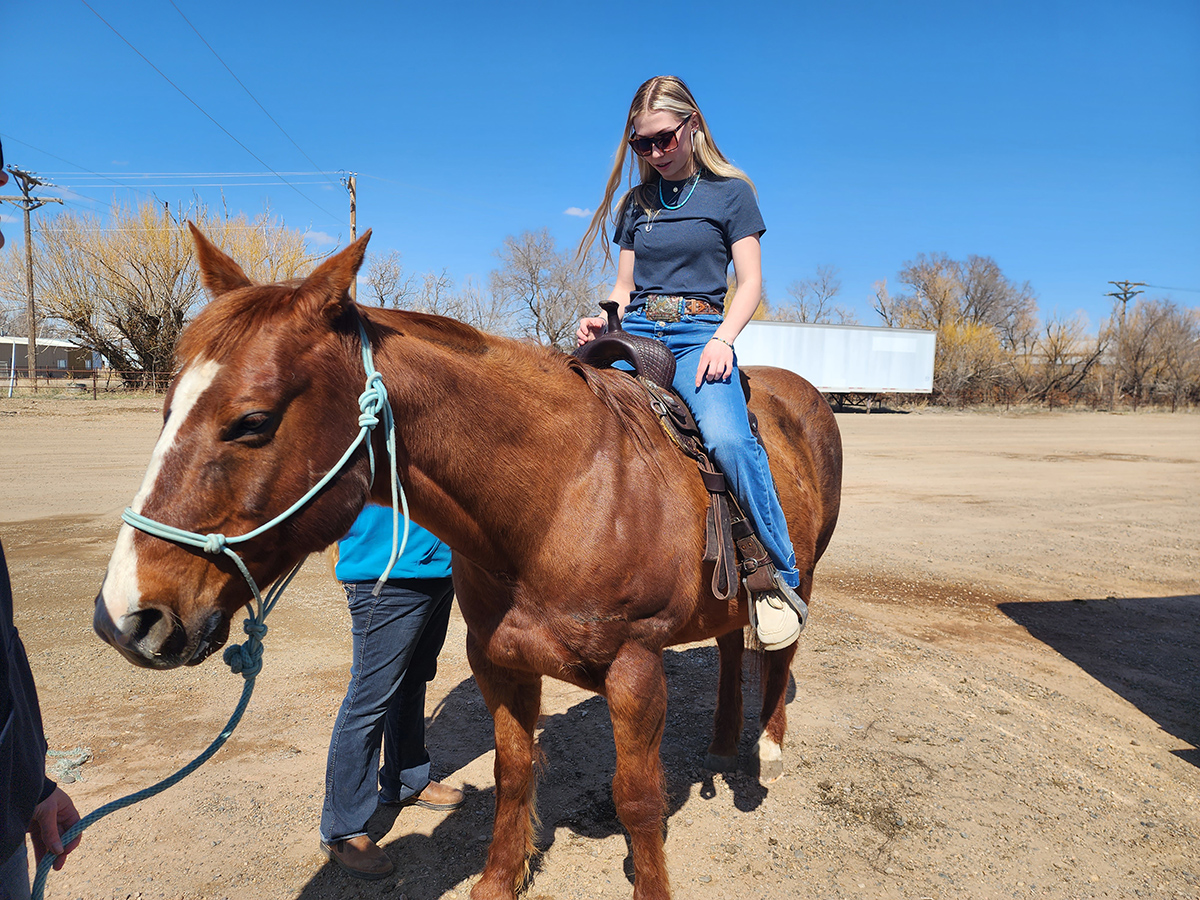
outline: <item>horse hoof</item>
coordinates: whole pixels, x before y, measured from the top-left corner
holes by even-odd
[[[709,752],[706,757],[704,765],[707,770],[719,772],[727,772],[736,771],[737,767],[737,756],[720,756]]]
[[[784,768],[782,760],[765,760],[760,762],[759,780],[760,784],[765,785],[773,784],[781,779],[784,773]]]

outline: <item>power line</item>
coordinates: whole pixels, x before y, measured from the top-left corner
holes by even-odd
[[[268,175],[280,174],[291,176],[303,176],[322,175],[326,174],[318,171],[297,171],[280,173],[268,172],[136,172],[90,173],[99,177],[106,177],[112,175],[120,175],[130,178],[157,177],[177,177],[181,178],[194,177],[264,177]],[[47,177],[70,175],[75,173],[47,173]]]
[[[89,4],[86,0],[80,0],[94,15],[153,69],[182,96],[224,133],[257,161],[307,201],[335,220],[340,221],[338,217],[331,213],[276,172],[261,158],[227,129],[177,85]]]
[[[239,85],[279,130],[313,166],[320,171],[320,167],[299,145],[267,110],[243,82],[237,76],[228,65],[180,9],[174,0],[170,0],[172,5],[197,36],[213,54]],[[336,184],[323,171],[321,172],[331,184]]]
[[[1143,286],[1163,290],[1179,291],[1183,292],[1200,293],[1200,289],[1195,288],[1177,287],[1176,287],[1147,284]]]
[[[35,146],[10,134],[0,133],[4,137],[45,155],[65,163],[90,174],[99,177],[152,199],[156,199],[154,196],[110,177],[109,174],[95,172],[85,167]],[[70,175],[75,173],[48,173],[47,178],[56,175]],[[124,174],[122,173],[110,173],[114,174]]]
[[[251,186],[278,185],[278,181],[271,180],[269,181],[225,182],[166,183],[160,183],[142,184],[143,187],[153,188],[186,187],[224,187],[233,188]],[[305,186],[316,185],[325,185],[324,181],[296,182]],[[78,184],[77,187],[88,188],[103,187],[103,184]]]

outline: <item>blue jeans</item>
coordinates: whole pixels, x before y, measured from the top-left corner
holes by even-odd
[[[425,688],[436,672],[437,657],[444,643],[453,596],[451,577],[428,579],[395,579],[387,582],[379,597],[372,597],[374,582],[343,582],[352,618],[353,658],[347,693],[336,719],[329,750],[320,835],[327,842],[364,834],[367,822],[381,801],[399,802],[421,793],[430,782],[430,760],[425,745]],[[383,768],[379,768],[381,742],[383,746]]]
[[[23,839],[21,844],[12,856],[7,861],[0,861],[0,900],[29,900],[31,892],[26,844]]]
[[[676,358],[677,366],[673,386],[689,407],[699,426],[706,448],[726,477],[737,500],[753,524],[783,581],[794,588],[800,585],[794,550],[770,471],[766,454],[750,431],[745,400],[735,359],[731,378],[695,386],[696,373],[702,351],[723,320],[717,315],[684,316],[680,322],[672,323],[648,320],[642,310],[634,310],[623,317],[622,328],[630,333],[662,341]]]

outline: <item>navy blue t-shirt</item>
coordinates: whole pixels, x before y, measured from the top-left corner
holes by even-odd
[[[621,249],[631,249],[635,252],[634,285],[628,310],[644,307],[646,294],[655,294],[702,299],[722,309],[727,287],[726,275],[731,258],[731,245],[742,238],[764,232],[765,227],[752,186],[740,178],[724,178],[704,173],[688,197],[691,179],[681,182],[662,181],[662,195],[668,204],[675,205],[687,195],[687,202],[678,209],[659,208],[658,189],[651,190],[653,208],[648,212],[628,193],[619,214],[613,240]]]

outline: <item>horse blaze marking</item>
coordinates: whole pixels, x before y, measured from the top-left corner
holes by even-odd
[[[177,380],[169,415],[155,447],[141,487],[130,505],[134,512],[140,512],[153,491],[167,455],[173,447],[177,436],[197,400],[212,383],[220,369],[220,363],[210,360],[189,367]],[[111,620],[118,624],[121,617],[139,609],[140,594],[137,577],[137,556],[133,541],[135,530],[129,524],[122,524],[101,591]]]

